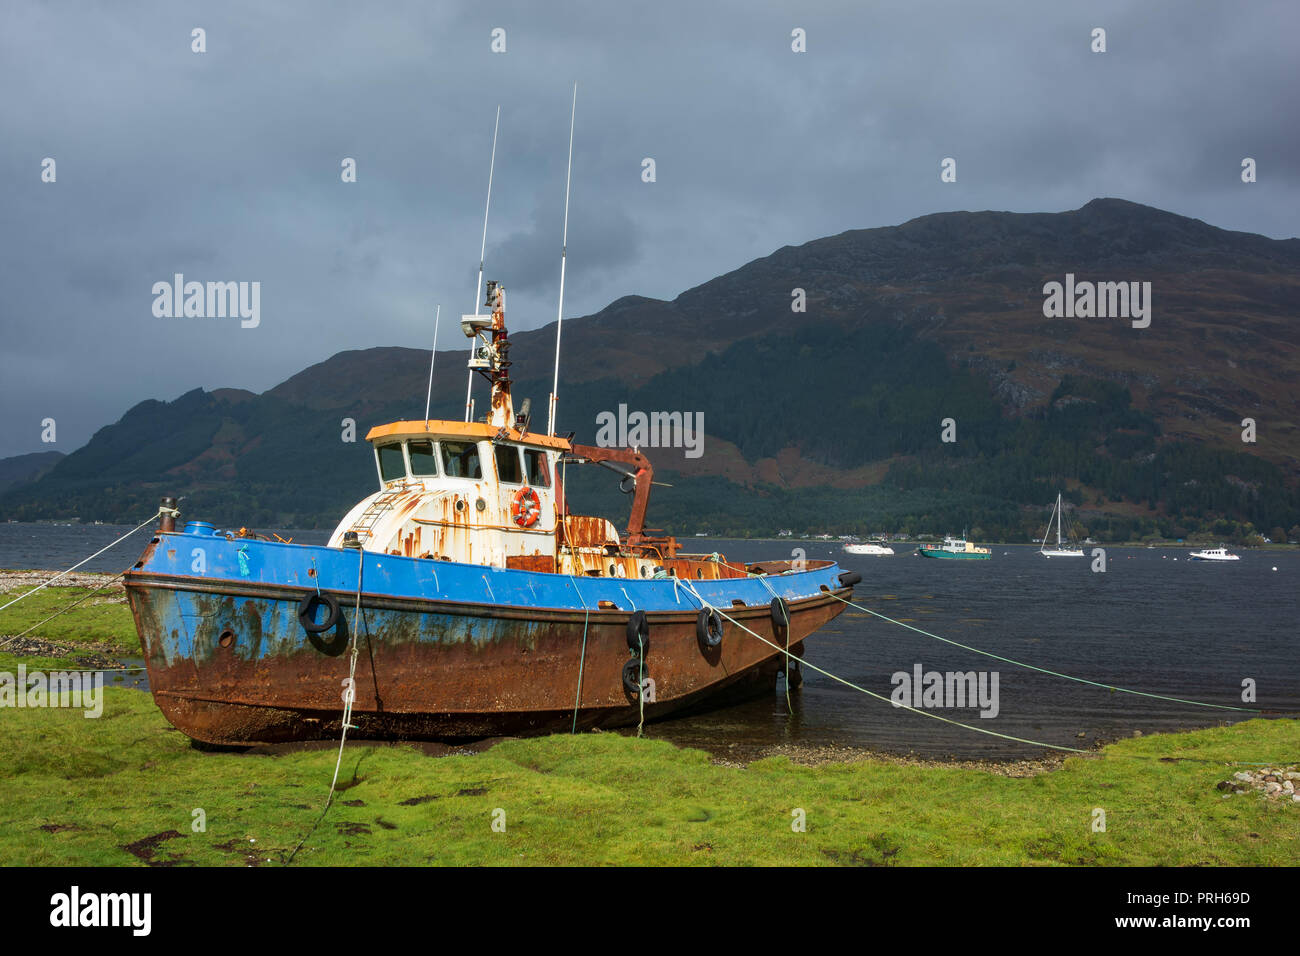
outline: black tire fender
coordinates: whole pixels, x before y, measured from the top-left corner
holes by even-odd
[[[637,610],[630,617],[627,626],[627,644],[629,648],[643,658],[649,652],[649,634],[650,628],[646,613],[642,610]]]
[[[788,606],[784,599],[778,596],[773,598],[770,607],[771,618],[774,634],[780,635],[788,629],[790,618]]]
[[[721,643],[723,635],[723,620],[720,613],[716,609],[710,608],[703,608],[698,612],[696,631],[698,640],[702,648],[707,651],[718,647]]]
[[[319,634],[334,628],[338,622],[340,613],[340,606],[338,600],[328,593],[312,591],[304,595],[300,602],[298,617],[303,628],[310,634]],[[316,610],[323,603],[328,609],[326,620],[322,623],[316,623],[315,618]]]
[[[641,680],[644,670],[644,663],[639,657],[633,656],[626,661],[622,670],[622,683],[625,691],[630,695],[640,696],[641,691]]]
[[[862,578],[861,574],[856,571],[845,571],[839,574],[838,579],[841,587],[847,588],[852,587],[861,582]]]

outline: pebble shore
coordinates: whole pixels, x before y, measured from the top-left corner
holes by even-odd
[[[1232,777],[1217,784],[1217,789],[1221,791],[1224,799],[1252,791],[1261,793],[1269,799],[1300,803],[1300,768],[1294,766],[1282,768],[1267,768],[1251,771],[1237,771]]]

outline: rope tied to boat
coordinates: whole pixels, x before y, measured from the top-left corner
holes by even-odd
[[[584,626],[578,678],[571,733],[576,733],[576,727],[583,681],[590,609],[588,605],[577,586],[576,579],[571,573],[570,576],[571,583],[584,609]]]
[[[1094,751],[1043,742],[1001,733],[961,722],[905,704],[897,703],[885,696],[866,689],[813,664],[794,654],[789,654],[790,658],[835,681],[876,699],[923,716],[979,733],[1041,748],[1089,756],[1099,756]],[[747,633],[776,650],[782,650],[779,646],[756,633],[718,608],[712,606],[687,582],[683,581],[682,588],[694,595],[703,608],[709,608]],[[1113,754],[1106,755],[1131,759],[1162,760],[1169,759],[1158,755],[1138,754]],[[1179,757],[1173,759],[1220,765],[1226,762],[1211,758]],[[1228,765],[1256,766],[1282,762],[1274,760],[1262,762],[1256,761],[1226,761]],[[1226,709],[1251,710],[1248,708],[1226,708]],[[1226,707],[1226,705],[1206,705],[1205,706]],[[851,604],[847,600],[831,594],[841,600]]]
[[[1152,693],[1108,684],[1058,672],[1012,659],[946,638],[887,616],[830,592],[831,596],[847,605],[885,621],[913,631],[922,635],[977,654],[1040,673],[1116,692],[1208,708],[1253,713],[1264,713],[1264,709],[1206,702]]]
[[[55,575],[46,581],[29,591],[0,606],[0,612],[48,586],[49,585],[114,547],[164,514],[169,513],[180,514],[176,509],[168,508],[162,508],[131,530],[121,536],[108,545],[69,568]]]
[[[334,795],[344,747],[348,730],[355,729],[350,721],[356,693],[355,680],[355,669],[359,648],[357,639],[360,623],[360,603],[362,591],[362,580],[364,561],[364,549],[358,539],[356,546],[358,551],[358,580],[354,613],[350,639],[350,656],[349,673],[344,694],[344,709],[339,750],[335,769],[325,810],[329,809]]]
[[[75,601],[22,632],[8,638],[0,643],[0,649],[20,639],[33,632],[43,625],[78,606],[85,601],[112,586],[122,577],[121,573],[115,575],[106,583],[82,596]]]
[[[637,738],[642,737],[644,721],[645,677],[645,663],[644,654],[638,654],[638,661],[639,679],[638,690],[639,720],[637,728]]]
[[[787,605],[774,590],[768,581],[766,574],[751,575],[758,578],[772,596],[774,607],[779,606],[775,603],[780,601],[779,607],[781,615],[784,621],[785,633],[785,668],[784,672],[785,678],[785,696],[788,714],[793,716],[793,709],[790,697],[790,665],[789,642],[790,635],[789,631],[790,625],[789,610]]]
[[[968,724],[905,704],[898,703],[885,696],[869,690],[815,665],[785,649],[787,660],[793,660],[841,684],[878,700],[923,716],[979,733],[1037,747],[1087,755],[1090,751],[1062,745],[1052,744],[1005,734]],[[782,651],[781,646],[758,634],[720,609],[711,605],[687,582],[683,582],[683,588],[694,594],[701,606],[714,611],[739,628],[777,651]]]

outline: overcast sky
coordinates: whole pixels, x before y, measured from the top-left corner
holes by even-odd
[[[455,319],[473,306],[494,110],[502,112],[486,259],[488,276],[505,282],[511,328],[533,328],[555,320],[571,88],[579,82],[565,316],[589,315],[625,293],[667,298],[785,245],[946,210],[1065,211],[1101,195],[1131,199],[1227,227],[1284,239],[1300,233],[1300,98],[1296,75],[1300,6],[1294,0],[1091,2],[690,3],[212,2],[5,2],[0,8],[0,456],[53,448],[68,453],[143,398],[172,399],[195,387],[264,389],[341,350],[386,345],[428,347],[436,303],[443,306],[442,346],[464,347]],[[237,319],[154,317],[152,286],[180,272],[189,280],[261,282],[260,326],[242,329]],[[939,182],[942,158],[957,158],[957,183]],[[1259,182],[1242,184],[1240,161],[1256,158]],[[41,443],[43,418],[57,420],[57,444]],[[1092,28],[1105,28],[1107,53],[1090,52]],[[340,181],[343,158],[357,160],[357,183]],[[193,28],[206,30],[206,53],[191,52]],[[791,51],[793,29],[806,30],[807,53]],[[45,157],[56,160],[56,183],[40,181]],[[643,158],[655,159],[657,182],[642,182]],[[505,29],[505,53],[490,50],[496,27]]]

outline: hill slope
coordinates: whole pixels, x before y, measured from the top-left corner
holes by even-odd
[[[597,413],[619,409],[702,412],[707,438],[698,459],[664,448],[652,455],[674,486],[655,493],[654,521],[680,532],[895,529],[939,533],[970,525],[973,533],[1023,540],[1040,527],[1058,488],[1064,488],[1092,535],[1102,540],[1151,533],[1236,537],[1300,525],[1300,242],[1239,233],[1122,200],[1106,199],[1057,214],[949,213],[926,216],[895,227],[853,231],[783,249],[666,301],[629,296],[566,326],[559,429],[594,441]],[[359,436],[373,423],[421,414],[428,353],[396,347],[335,354],[261,395],[229,389],[140,404],[36,482],[0,496],[0,516],[132,518],[149,512],[162,492],[186,494],[185,510],[231,524],[330,525],[375,483],[365,443],[343,443],[344,418],[355,419]],[[1069,274],[1083,281],[1151,282],[1150,327],[1136,330],[1125,318],[1045,318],[1043,286]],[[512,335],[516,404],[529,395],[544,419],[554,327]],[[440,355],[434,414],[461,418],[466,352]],[[572,486],[596,510],[621,518],[626,503],[600,475],[581,475]],[[1242,443],[1242,418],[1256,420],[1257,442]],[[954,419],[957,441],[941,442],[941,419]],[[795,288],[806,292],[807,312],[790,309]]]
[[[0,459],[0,492],[37,479],[50,470],[65,455],[57,451],[48,451],[21,455]]]

